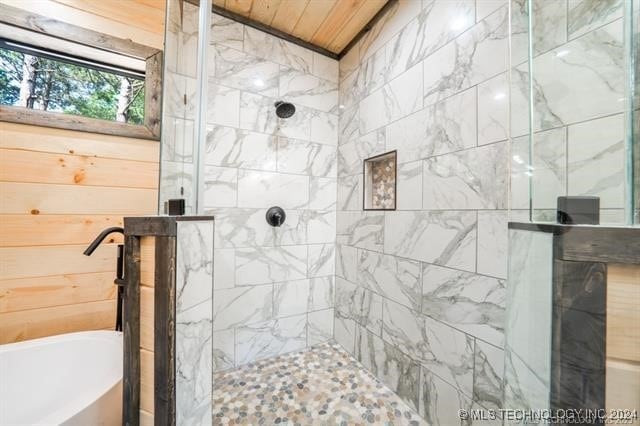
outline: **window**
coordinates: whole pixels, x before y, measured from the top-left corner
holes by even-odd
[[[130,137],[160,140],[162,52],[155,48],[69,24],[0,3],[0,121],[5,121]]]
[[[91,61],[79,61],[58,52],[47,51],[16,43],[0,38],[0,104],[76,115],[93,118],[142,125],[144,121],[144,73],[113,68]]]

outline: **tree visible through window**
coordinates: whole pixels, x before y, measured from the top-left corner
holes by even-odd
[[[0,47],[0,104],[29,108],[134,124],[144,124],[144,79],[110,72],[78,64],[25,53]]]

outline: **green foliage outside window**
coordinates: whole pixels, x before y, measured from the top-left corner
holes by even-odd
[[[18,106],[100,119],[138,124],[144,124],[144,80],[96,70],[78,65],[0,48],[0,104]]]

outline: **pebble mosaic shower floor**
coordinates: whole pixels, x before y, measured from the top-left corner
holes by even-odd
[[[292,353],[246,365],[240,368],[217,373],[214,377],[214,425],[371,425],[425,425],[420,417],[393,392],[368,372],[352,357],[337,345],[328,343],[304,351]]]

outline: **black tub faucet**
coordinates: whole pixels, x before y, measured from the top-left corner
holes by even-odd
[[[123,302],[124,268],[124,244],[118,244],[117,249],[117,263],[116,278],[113,282],[118,286],[117,305],[117,314],[115,330],[118,331],[122,331],[122,306]],[[112,233],[116,232],[124,235],[124,229],[121,227],[111,227],[102,231],[91,243],[83,253],[84,255],[89,256],[93,253],[106,237]]]

